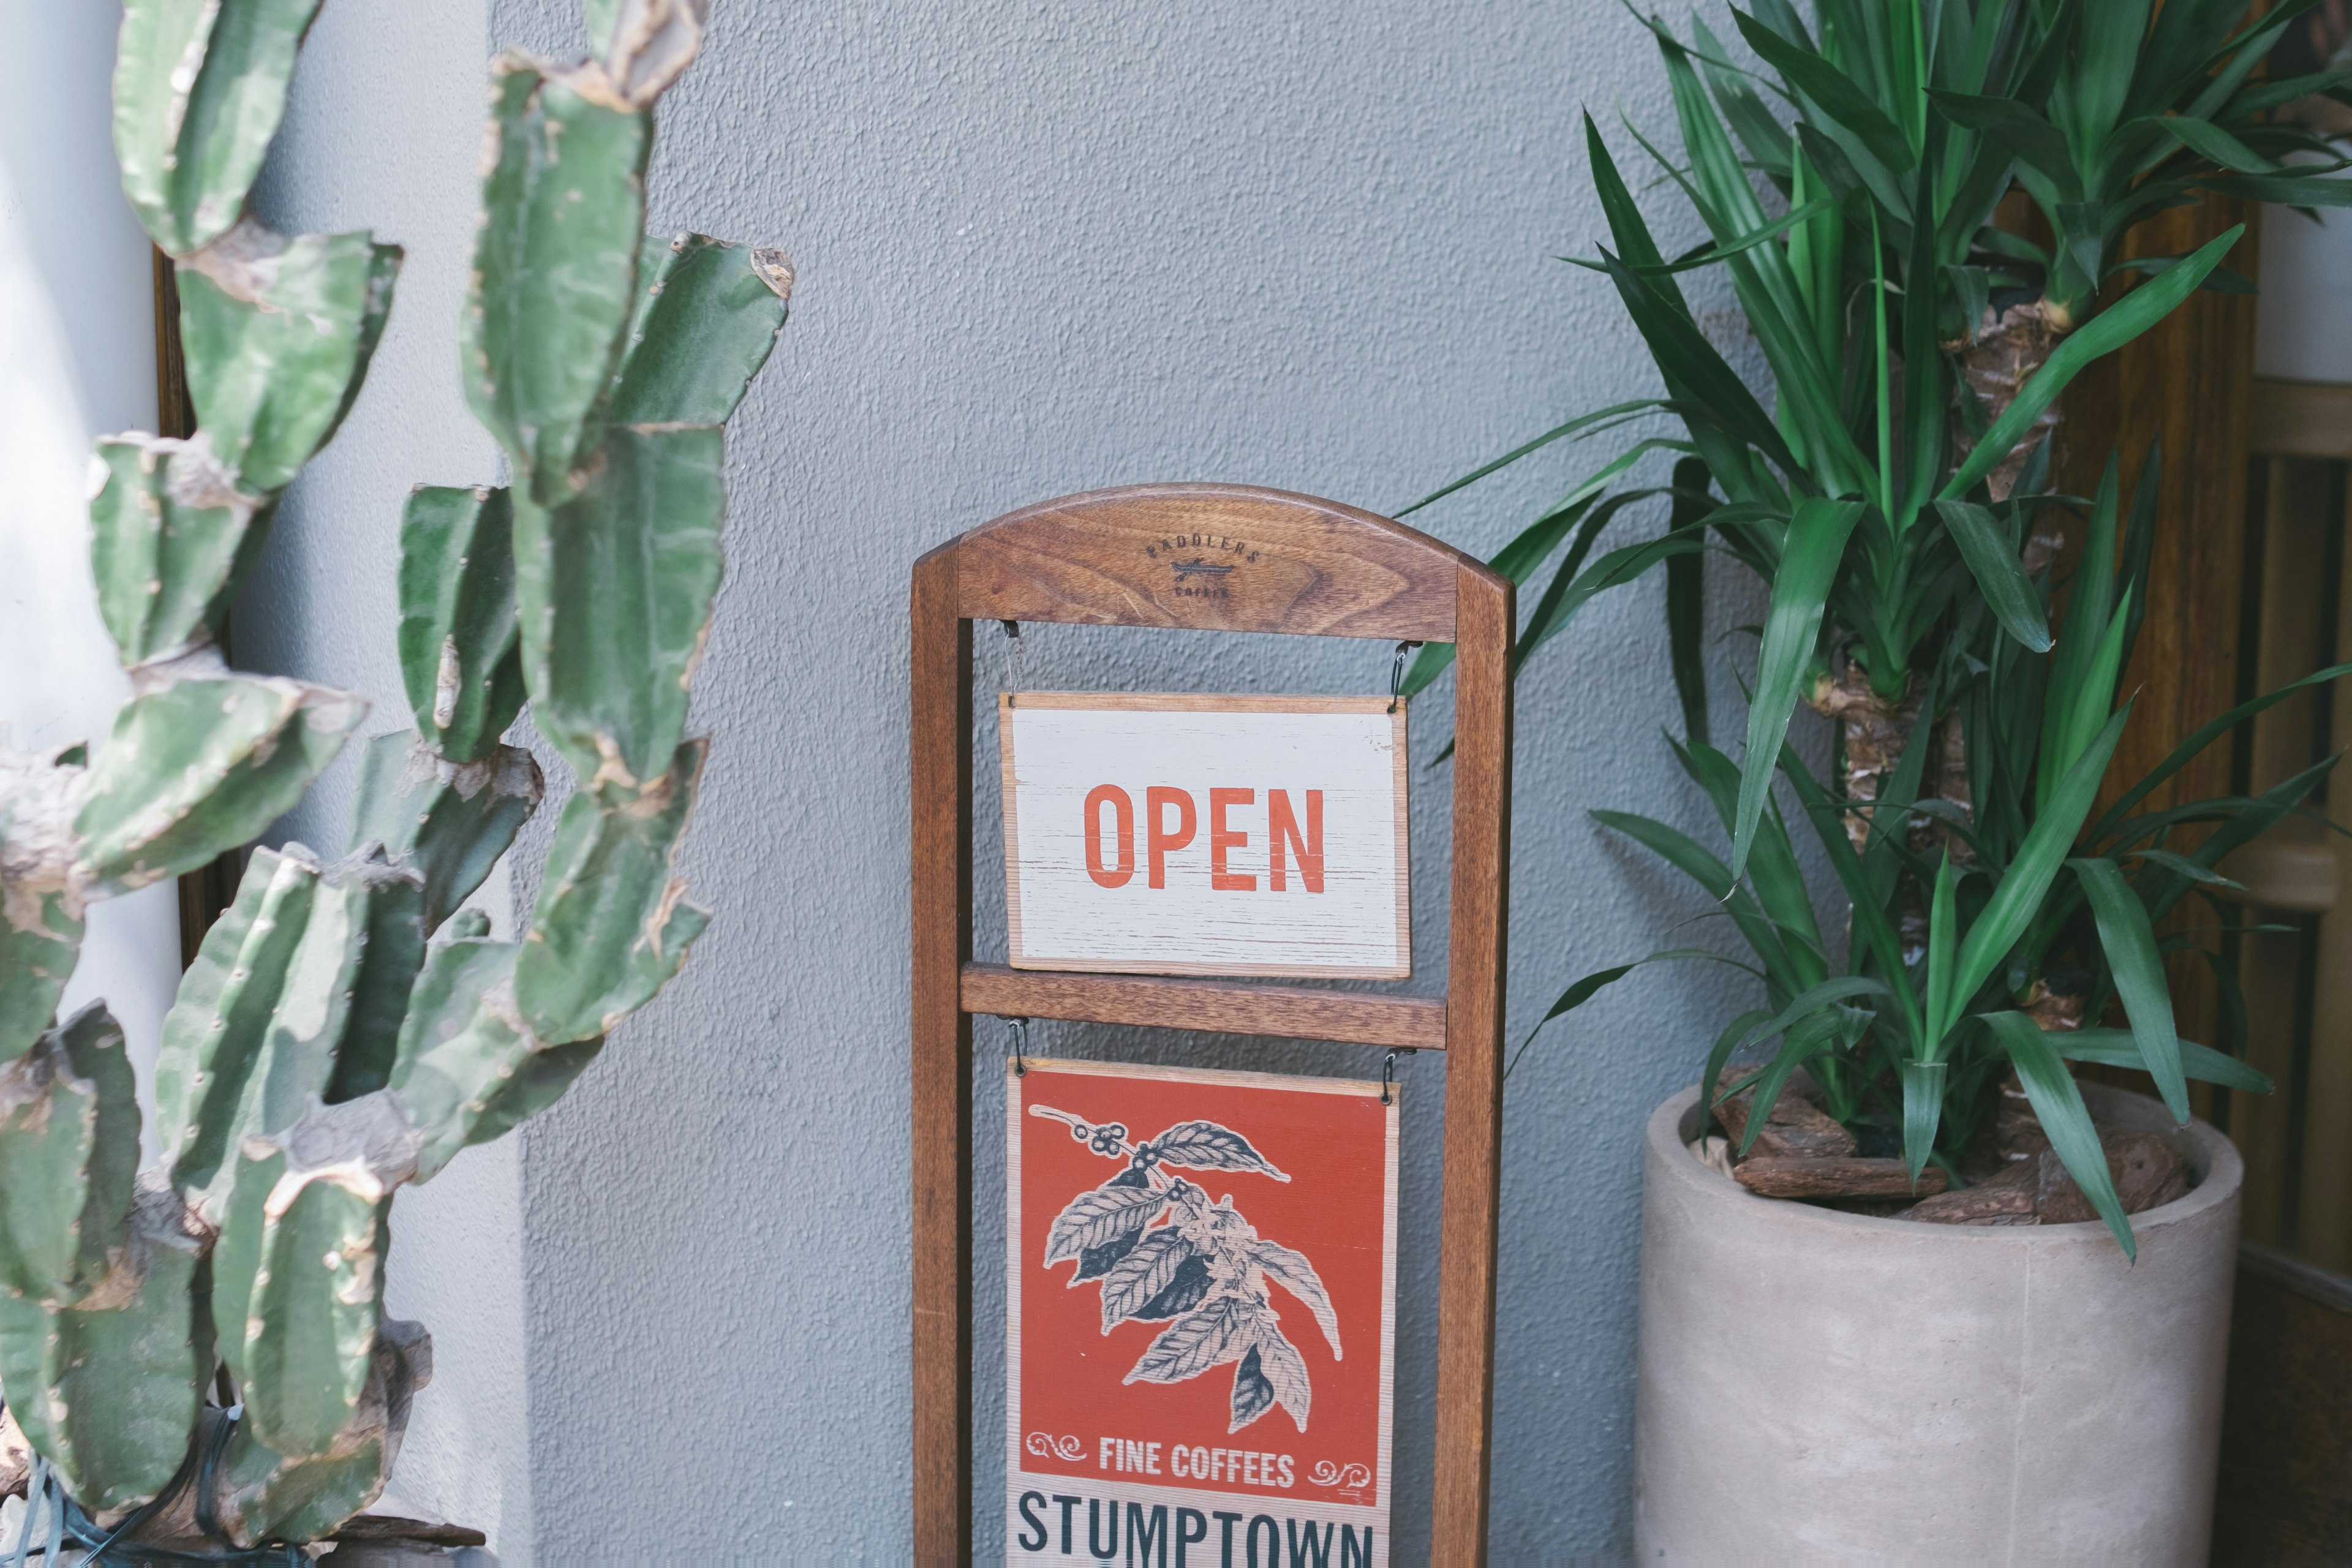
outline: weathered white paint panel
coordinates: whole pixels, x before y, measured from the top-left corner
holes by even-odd
[[[1184,974],[1403,978],[1411,970],[1404,705],[1384,698],[1155,696],[1024,692],[999,697],[1011,964],[1019,968]]]

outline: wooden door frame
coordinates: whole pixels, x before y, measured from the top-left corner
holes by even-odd
[[[184,439],[194,434],[195,417],[186,377],[182,341],[175,262],[160,248],[151,248],[157,397],[157,433],[163,437]],[[183,970],[193,963],[205,932],[233,901],[243,867],[244,850],[233,849],[176,879]],[[227,657],[227,628],[225,623],[220,635],[224,658]]]
[[[2120,689],[2139,695],[2102,794],[2102,806],[2152,769],[2200,726],[2240,700],[2249,432],[2253,381],[2256,297],[2201,290],[2141,336],[2091,364],[2067,392],[2055,457],[2059,489],[2080,497],[2095,494],[2110,452],[2117,458],[2123,509],[2129,510],[2143,458],[2154,441],[2162,443],[2163,463],[2143,628]],[[2134,229],[2126,248],[2131,258],[2185,254],[2242,222],[2246,234],[2225,259],[2246,277],[2259,276],[2260,205],[2211,195],[2199,203],[2159,214]],[[2175,953],[2167,964],[2181,1034],[2199,1041],[2214,1039],[2221,994],[2207,962],[2195,953]],[[2148,810],[2231,793],[2231,747],[2217,743],[2147,799]],[[2078,1075],[2148,1092],[2152,1081],[2137,1069],[2084,1068]],[[2165,927],[2166,934],[2210,920],[2185,907]],[[2192,1087],[2192,1106],[2210,1115],[2213,1093],[2202,1084]],[[2079,557],[2082,530],[2076,528],[2067,554]]]
[[[1163,483],[1086,492],[1014,511],[937,548],[914,564],[911,587],[913,1514],[915,1558],[925,1564],[969,1562],[971,1543],[971,1016],[975,1012],[1228,1031],[1245,1019],[1255,1033],[1444,1050],[1446,1080],[1431,1561],[1483,1564],[1489,1482],[1512,710],[1509,669],[1516,623],[1514,584],[1485,565],[1416,531],[1344,504],[1249,486]],[[1457,647],[1450,941],[1446,993],[1443,999],[1234,982],[1013,970],[972,963],[971,624],[977,620],[1056,622],[1453,643]],[[1237,567],[1219,597],[1179,595],[1164,555],[1174,540],[1184,549],[1225,548]]]

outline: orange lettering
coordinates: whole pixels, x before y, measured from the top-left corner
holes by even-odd
[[[1108,889],[1124,886],[1132,877],[1136,868],[1133,806],[1126,791],[1111,784],[1102,784],[1090,791],[1085,804],[1085,843],[1087,871],[1096,883]],[[1105,866],[1100,826],[1101,807],[1108,803],[1115,814],[1118,859],[1115,868]]]
[[[1216,890],[1255,890],[1256,879],[1254,875],[1230,873],[1227,868],[1227,850],[1247,845],[1248,836],[1244,831],[1226,827],[1225,813],[1230,806],[1254,805],[1255,790],[1234,788],[1212,788],[1209,793],[1209,818],[1210,886]]]
[[[1306,831],[1303,840],[1286,791],[1269,790],[1270,889],[1276,891],[1286,890],[1286,839],[1296,858],[1305,891],[1320,894],[1324,889],[1324,862],[1322,842],[1323,791],[1306,791]]]
[[[1165,858],[1168,853],[1189,846],[1196,832],[1196,810],[1188,792],[1170,786],[1149,786],[1147,795],[1149,863],[1148,886],[1153,889],[1165,888]],[[1165,826],[1164,808],[1172,805],[1179,811],[1177,826],[1171,830]]]

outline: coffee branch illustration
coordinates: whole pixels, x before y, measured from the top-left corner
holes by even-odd
[[[1276,1281],[1314,1316],[1337,1361],[1342,1355],[1337,1317],[1323,1283],[1305,1255],[1260,1237],[1225,1194],[1213,1205],[1200,1185],[1169,1170],[1245,1172],[1291,1181],[1238,1132],[1206,1120],[1178,1122],[1155,1138],[1130,1144],[1124,1123],[1096,1124],[1051,1107],[1034,1105],[1029,1113],[1061,1122],[1095,1153],[1128,1164],[1117,1177],[1076,1197],[1055,1218],[1047,1239],[1045,1266],[1076,1259],[1071,1287],[1099,1280],[1103,1334],[1129,1320],[1167,1323],[1123,1381],[1177,1384],[1234,1363],[1229,1432],[1238,1432],[1280,1403],[1304,1434],[1313,1393],[1305,1359],[1282,1331],[1265,1282]]]

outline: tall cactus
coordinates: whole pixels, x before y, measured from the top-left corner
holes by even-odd
[[[128,0],[117,60],[115,133],[126,195],[177,271],[194,435],[101,437],[89,519],[100,607],[133,689],[103,746],[0,756],[0,1389],[92,1530],[128,1524],[132,1541],[190,1549],[316,1540],[379,1494],[431,1359],[429,1338],[381,1310],[393,1195],[552,1103],[677,970],[709,914],[686,900],[674,864],[707,754],[686,708],[720,576],[723,428],[782,330],[792,269],[777,251],[642,232],[653,105],[699,50],[705,0],[585,0],[596,58],[564,67],[511,53],[495,62],[478,251],[463,331],[466,395],[507,456],[510,488],[418,486],[402,517],[398,651],[415,728],[366,740],[354,823],[332,858],[297,844],[251,852],[235,900],[205,936],[165,1022],[155,1081],[157,1164],[139,1172],[140,1110],[121,1033],[100,1004],[57,1020],[89,901],[180,874],[252,839],[296,802],[361,728],[369,705],[350,692],[228,668],[217,638],[284,489],[351,410],[389,310],[401,253],[364,234],[278,237],[249,204],[317,0]],[[543,780],[530,753],[500,742],[528,699],[540,731],[576,774],[524,939],[501,942],[466,904],[539,804]]]

